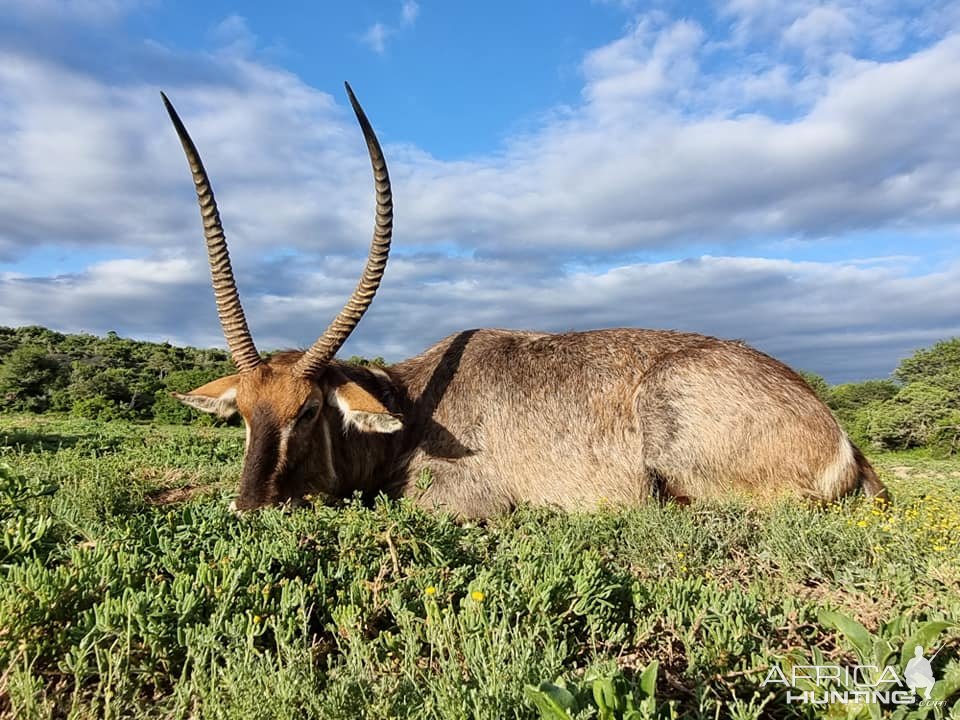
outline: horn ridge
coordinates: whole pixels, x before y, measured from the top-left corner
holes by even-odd
[[[219,320],[234,362],[240,372],[252,370],[262,362],[248,327],[235,281],[226,240],[212,187],[198,152],[183,123],[167,96],[161,91],[162,99],[183,147],[194,182],[203,225],[213,288]]]
[[[393,212],[392,193],[388,170],[379,142],[372,127],[349,84],[345,83],[346,91],[366,142],[374,177],[376,208],[373,237],[364,270],[359,282],[350,298],[322,335],[294,366],[293,372],[303,377],[313,377],[323,370],[346,340],[370,305],[381,282],[388,259],[393,227]]]

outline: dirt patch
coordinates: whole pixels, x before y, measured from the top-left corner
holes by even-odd
[[[872,632],[876,632],[880,625],[892,617],[898,601],[888,589],[881,590],[878,596],[874,597],[863,592],[817,582],[791,584],[790,591],[792,595],[807,601],[812,601],[821,606],[837,606],[860,622]]]
[[[904,479],[909,478],[916,474],[917,468],[910,466],[892,466],[885,469],[899,479]]]
[[[136,476],[140,479],[152,483],[163,485],[168,485],[183,484],[187,480],[186,484],[191,486],[195,484],[188,481],[196,478],[197,473],[177,468],[150,466],[144,466],[136,470]]]
[[[145,498],[148,504],[159,506],[181,503],[208,492],[209,488],[203,486],[189,485],[184,486],[158,489],[146,494]]]

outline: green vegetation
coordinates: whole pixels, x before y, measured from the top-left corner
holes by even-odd
[[[185,392],[236,370],[225,350],[201,349],[125,339],[112,332],[104,338],[83,334],[63,334],[40,327],[13,328],[0,327],[0,412],[68,412],[79,417],[102,420],[153,420],[161,423],[210,425],[216,422],[211,416],[194,413],[169,396],[171,391]],[[384,365],[382,357],[370,361],[355,356],[347,362]]]
[[[826,508],[789,504],[758,508],[738,502],[680,507],[659,505],[581,515],[526,508],[484,526],[462,525],[402,502],[380,501],[368,509],[357,501],[235,516],[226,509],[240,471],[243,431],[188,411],[169,396],[234,371],[224,352],[25,328],[0,330],[0,431],[0,717],[23,718],[500,718],[814,718],[937,718],[960,714],[960,503],[960,385],[960,338],[940,343],[903,361],[892,379],[831,386],[812,374],[807,379],[873,461],[896,499],[893,505],[853,498]],[[788,702],[786,687],[763,683],[771,669],[809,664],[890,664],[903,672],[913,644],[938,653],[931,704],[806,705]],[[804,690],[850,689],[849,678],[821,684],[797,681]]]
[[[220,350],[175,347],[169,344],[128,340],[111,333],[106,337],[62,334],[39,327],[0,328],[0,412],[68,412],[79,417],[101,420],[139,420],[173,424],[211,425],[219,422],[214,417],[191,411],[170,396],[170,391],[185,392],[235,370],[226,353]],[[941,455],[960,454],[960,337],[923,349],[901,363],[892,378],[831,386],[820,376],[804,372],[804,377],[834,412],[856,443],[868,450],[901,450],[927,447]],[[369,360],[353,356],[348,363],[384,365],[382,357]]]
[[[864,449],[883,450],[902,450],[927,447],[939,455],[960,455],[960,338],[953,338],[936,344],[930,348],[920,350],[900,363],[892,380],[874,380],[830,386],[822,377],[804,372],[804,377],[832,410],[853,440]]]
[[[874,400],[865,404],[862,411],[866,421],[866,438],[883,448],[918,447],[931,447],[942,453],[957,454],[960,450],[960,337],[936,344],[931,348],[919,351],[901,363],[894,376],[903,384],[899,391],[887,400]]]
[[[21,413],[0,418],[0,713],[14,718],[566,718],[867,717],[935,718],[958,712],[960,629],[960,463],[923,452],[879,454],[871,457],[897,500],[891,506],[856,498],[825,508],[788,504],[758,509],[738,503],[643,507],[583,515],[526,509],[483,526],[463,525],[399,502],[267,510],[237,517],[226,509],[240,469],[243,432],[235,427],[165,427]],[[815,706],[788,703],[783,686],[762,684],[771,667],[820,662],[848,665],[879,656],[904,669],[903,647],[918,638],[927,650],[943,647],[934,661],[936,706]]]

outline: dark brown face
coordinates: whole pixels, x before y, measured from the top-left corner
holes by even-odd
[[[332,472],[324,472],[326,468],[324,447],[316,447],[318,438],[323,443],[329,435],[329,429],[324,422],[319,402],[308,401],[292,423],[281,423],[270,411],[269,407],[259,408],[247,422],[248,438],[242,475],[235,507],[241,511],[300,499],[306,494],[329,490]]]
[[[303,498],[305,494],[327,488],[328,483],[323,476],[324,462],[323,440],[330,435],[323,419],[322,398],[309,397],[292,420],[279,417],[268,403],[255,406],[250,416],[245,418],[247,433],[244,463],[235,507],[241,511]],[[318,439],[322,447],[316,447]]]
[[[177,398],[195,408],[225,416],[240,412],[246,427],[244,462],[237,499],[232,505],[239,510],[248,510],[299,499],[310,492],[332,492],[335,479],[333,463],[333,443],[345,441],[343,430],[345,425],[362,432],[393,433],[402,426],[399,418],[392,414],[369,392],[331,367],[319,380],[307,380],[292,374],[288,364],[264,364],[248,372],[221,378]]]
[[[241,375],[236,390],[236,406],[243,418],[247,430],[243,469],[235,508],[245,510],[275,504],[300,497],[311,490],[318,479],[313,476],[315,468],[311,460],[315,454],[304,450],[312,448],[317,424],[322,414],[323,394],[313,382],[295,377],[282,369],[264,365],[249,373]]]

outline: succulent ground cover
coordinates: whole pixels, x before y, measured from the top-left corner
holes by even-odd
[[[18,718],[341,718],[789,717],[938,717],[958,713],[960,627],[960,462],[919,452],[871,456],[896,499],[889,505],[853,498],[829,507],[790,504],[754,509],[742,502],[684,507],[656,505],[579,515],[529,508],[477,527],[385,499],[371,508],[354,501],[233,516],[226,507],[240,468],[243,432],[235,428],[162,427],[44,415],[0,417],[0,714]],[[933,705],[789,703],[785,686],[768,681],[771,669],[813,664],[904,666],[918,641],[934,659]]]

